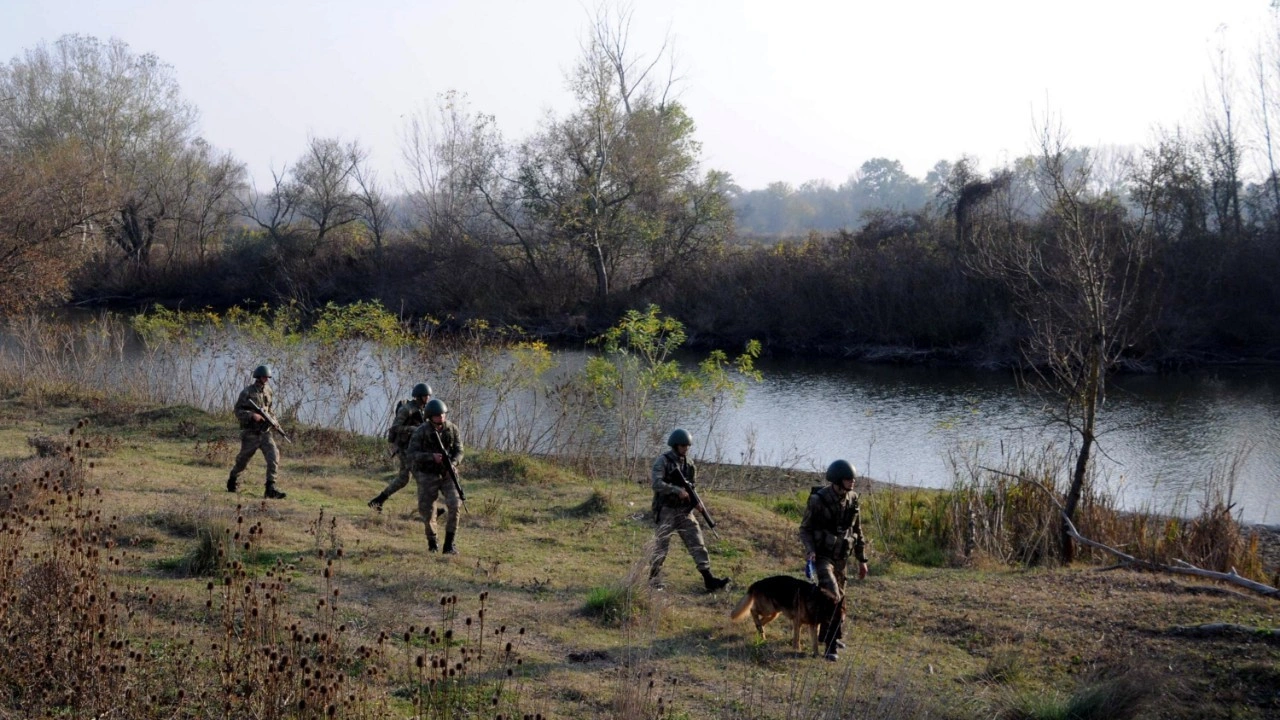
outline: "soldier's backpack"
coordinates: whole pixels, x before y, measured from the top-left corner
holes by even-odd
[[[393,410],[393,422],[388,428],[386,434],[388,442],[395,443],[398,441],[398,428],[394,421],[398,416],[400,411],[408,401],[401,398],[396,404]]]
[[[853,518],[859,513],[859,500],[855,497],[843,514],[839,521],[837,532],[833,534],[824,532],[822,534],[830,536],[839,544],[838,548],[834,545],[827,549],[833,552],[837,552],[846,557],[851,549],[851,542],[846,536],[853,522]],[[827,486],[811,487],[810,497],[817,494]]]

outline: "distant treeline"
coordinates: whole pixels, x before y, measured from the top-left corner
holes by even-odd
[[[922,181],[906,173],[899,161],[876,157],[863,163],[856,174],[838,186],[824,180],[809,181],[797,188],[783,182],[770,183],[765,189],[751,190],[730,187],[731,205],[734,211],[736,228],[740,236],[760,238],[802,237],[811,231],[828,232],[857,229],[867,222],[868,216],[885,211],[914,212],[922,209],[936,198],[953,171],[953,163],[946,161],[939,161]]]
[[[452,322],[481,318],[554,338],[583,339],[612,325],[624,311],[654,303],[684,323],[694,344],[734,348],[758,338],[768,353],[801,353],[902,361],[939,360],[1002,366],[1029,357],[1028,340],[1054,337],[1048,324],[1098,313],[1108,344],[1122,337],[1121,365],[1155,368],[1243,358],[1280,360],[1280,188],[1274,168],[1254,183],[1243,175],[1244,133],[1231,112],[1218,112],[1197,132],[1174,132],[1124,157],[1044,142],[1038,153],[985,173],[967,159],[939,163],[923,181],[910,177],[895,160],[875,159],[839,188],[821,183],[743,191],[725,173],[702,170],[693,119],[659,84],[624,73],[630,62],[608,17],[598,19],[572,86],[579,105],[517,143],[503,139],[492,117],[471,110],[461,94],[445,95],[433,115],[414,118],[405,131],[406,184],[393,189],[380,182],[359,142],[312,137],[303,156],[278,171],[268,187],[249,186],[243,165],[195,134],[195,110],[182,99],[170,68],[151,56],[134,56],[123,43],[71,35],[0,65],[0,312],[13,313],[60,301],[92,306],[213,306],[292,302],[303,308],[375,299],[394,312]]]

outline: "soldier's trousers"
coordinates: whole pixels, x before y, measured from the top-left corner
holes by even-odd
[[[655,545],[651,568],[654,573],[662,566],[668,554],[672,533],[678,533],[700,571],[710,569],[710,561],[700,526],[692,508],[685,508],[662,506],[659,510],[657,527],[655,533]]]
[[[437,528],[434,507],[437,498],[442,495],[446,511],[445,529],[446,535],[454,534],[457,528],[460,500],[451,480],[442,475],[430,472],[414,470],[413,472],[417,485],[418,511],[426,525],[426,534],[430,537],[437,537]]]
[[[848,558],[836,559],[818,555],[815,560],[814,568],[819,587],[831,593],[838,598],[844,598],[847,579],[846,573]],[[837,613],[837,616],[823,623],[820,641],[825,645],[825,652],[836,652],[835,641],[841,638],[842,634],[844,617],[843,613]]]
[[[241,448],[236,458],[231,474],[238,476],[245,468],[256,451],[261,450],[266,466],[266,485],[274,485],[278,477],[279,465],[279,451],[271,431],[243,430],[241,437]]]
[[[382,493],[384,497],[388,498],[403,488],[408,484],[412,466],[412,464],[407,458],[403,448],[401,448],[396,456],[399,462],[399,468],[397,476],[389,482]]]

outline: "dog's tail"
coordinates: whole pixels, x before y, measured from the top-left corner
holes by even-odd
[[[755,599],[752,593],[748,592],[744,598],[733,611],[730,616],[732,621],[736,621],[740,620],[748,615],[752,609]]]

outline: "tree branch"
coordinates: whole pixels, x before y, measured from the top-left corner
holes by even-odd
[[[1121,565],[1153,571],[1201,577],[1232,583],[1264,596],[1280,599],[1280,589],[1242,577],[1233,568],[1227,573],[1203,569],[1181,560],[1176,560],[1170,565],[1138,559],[1119,550],[1081,535],[1065,511],[1054,493],[1037,481],[1020,478],[1045,492],[1059,509],[1068,535],[1081,544],[1101,550],[1121,560]]]

